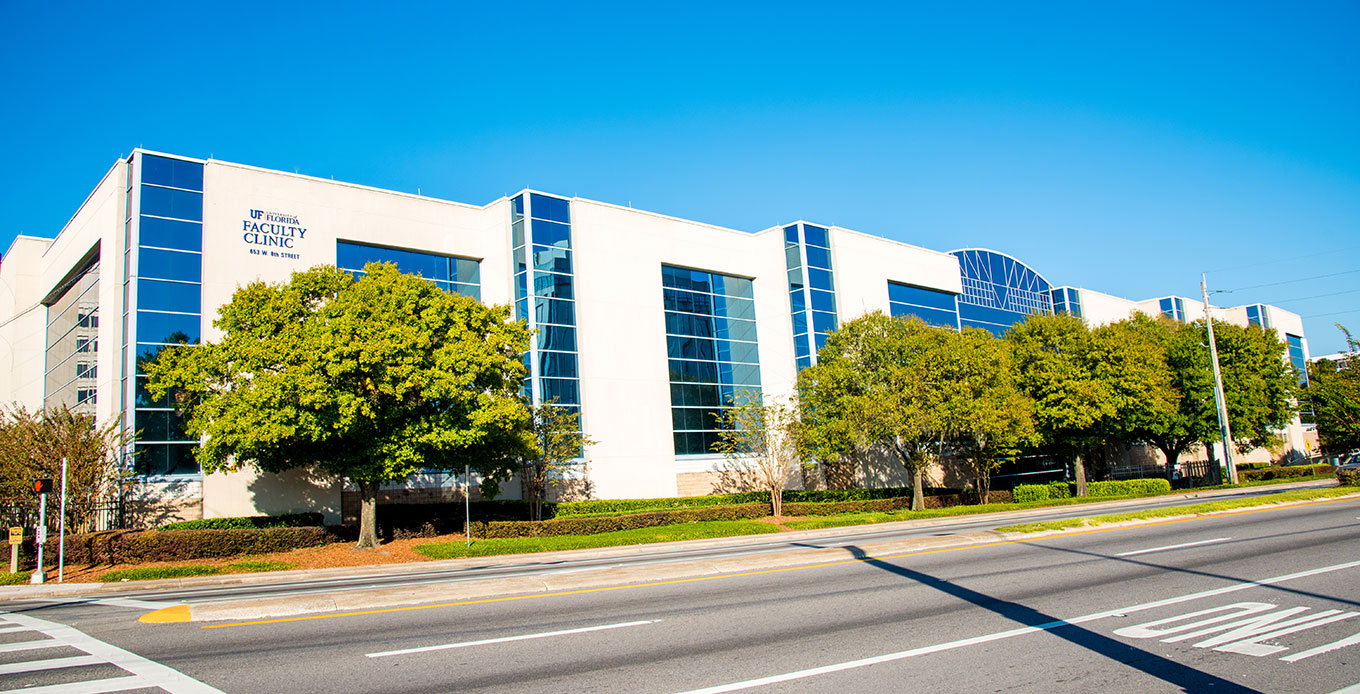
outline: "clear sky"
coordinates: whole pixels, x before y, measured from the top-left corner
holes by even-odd
[[[9,160],[0,170],[4,201],[0,249],[17,234],[54,236],[116,158],[138,147],[280,169],[477,204],[529,186],[752,231],[800,218],[842,226],[942,251],[979,245],[1015,255],[1051,280],[1139,300],[1172,294],[1196,297],[1205,270],[1217,304],[1273,303],[1303,316],[1314,355],[1344,348],[1335,321],[1360,330],[1360,2],[1091,2],[789,3],[324,3],[43,3],[0,0],[0,126]]]

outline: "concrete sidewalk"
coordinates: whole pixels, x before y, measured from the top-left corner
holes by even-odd
[[[641,580],[658,581],[848,559],[845,548],[792,550],[756,556],[686,560],[666,564],[615,568],[593,567],[566,573],[479,579],[383,588],[343,588],[304,595],[206,602],[179,609],[184,615],[165,613],[175,621],[261,618],[318,612],[488,598],[492,596],[578,590]],[[210,576],[117,583],[49,584],[0,587],[0,600],[101,598],[119,594],[220,586],[277,586],[345,578],[384,577],[491,568],[537,568],[568,560],[630,558],[673,551],[766,544],[774,540],[782,542],[813,541],[830,535],[853,542],[856,536],[877,534],[892,529],[925,528],[986,519],[999,527],[1054,510],[1054,506],[1013,511],[762,535],[557,552],[340,568]],[[939,537],[860,544],[859,548],[877,554],[909,552],[1003,541],[1007,537],[992,531],[970,531]],[[1146,497],[1085,504],[1078,507],[1089,515],[1099,515],[1148,501]],[[1240,488],[1154,497],[1161,500],[1205,500],[1242,493]],[[1315,481],[1271,486],[1270,491],[1328,487],[1335,483]]]

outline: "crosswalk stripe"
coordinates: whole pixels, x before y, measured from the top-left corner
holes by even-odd
[[[0,691],[0,694],[103,694],[109,692],[117,692],[158,686],[155,682],[140,676],[127,676],[60,684],[50,685],[13,690]]]
[[[33,641],[28,641],[0,644],[0,653],[49,648],[67,647],[69,645],[59,640],[49,638]]]
[[[24,631],[28,630],[28,628],[23,626],[16,625],[14,626],[0,627],[0,633],[10,633]]]
[[[104,663],[105,661],[94,656],[84,655],[42,660],[0,664],[0,675],[84,666]]]

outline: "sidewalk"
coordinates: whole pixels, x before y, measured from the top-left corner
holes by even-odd
[[[381,577],[488,568],[533,568],[568,560],[626,558],[683,550],[748,546],[780,542],[812,541],[829,536],[850,540],[895,529],[924,528],[983,520],[998,526],[1054,511],[1055,506],[1013,511],[762,535],[558,552],[457,559],[402,564],[195,577],[119,583],[49,584],[0,587],[0,601],[41,598],[76,599],[189,588],[251,585],[260,586],[293,584],[344,578]],[[847,556],[845,548],[811,548],[744,557],[687,560],[659,565],[612,568],[592,568],[569,573],[467,580],[390,588],[342,589],[306,595],[205,603],[183,610],[185,619],[202,620],[258,618],[317,612],[487,598],[491,596],[570,590],[645,580],[651,581],[845,560]],[[877,554],[919,551],[1005,540],[1008,536],[990,530],[961,532],[938,537],[861,543],[859,549]],[[1088,515],[1097,515],[1146,502],[1148,497],[1088,503],[1077,507]],[[1242,493],[1242,488],[1173,494],[1155,498],[1162,500],[1205,500]],[[1314,481],[1270,486],[1271,491],[1334,486],[1329,482]]]

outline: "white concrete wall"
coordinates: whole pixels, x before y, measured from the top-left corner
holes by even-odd
[[[888,282],[893,281],[958,294],[963,292],[957,257],[951,254],[934,251],[838,227],[831,227],[831,242],[839,321],[844,322],[876,310],[889,314]]]
[[[1078,289],[1083,319],[1087,325],[1093,327],[1116,322],[1130,317],[1142,309],[1140,303],[1088,289]],[[1150,315],[1159,315],[1154,310]]]
[[[0,404],[16,404],[31,410],[39,409],[43,405],[46,310],[40,303],[43,295],[40,282],[41,256],[52,240],[22,236],[16,238],[0,263],[0,394],[4,394]]]

